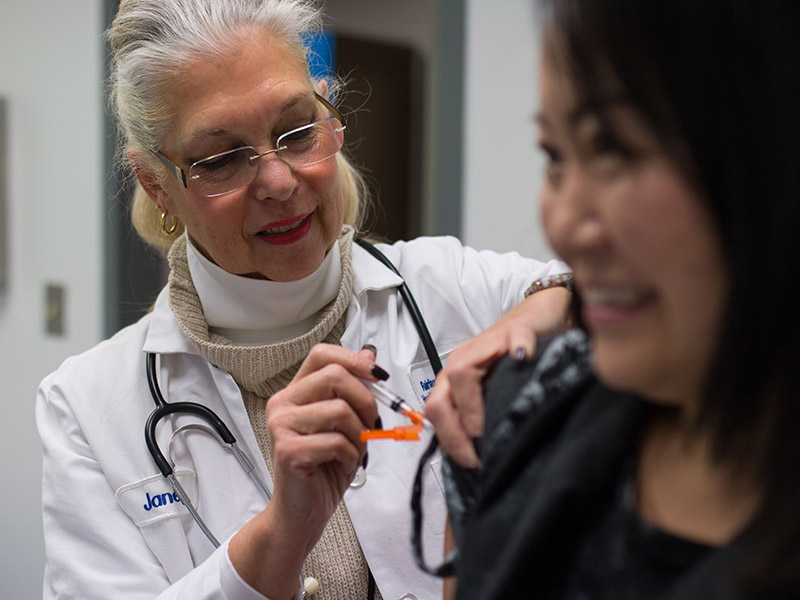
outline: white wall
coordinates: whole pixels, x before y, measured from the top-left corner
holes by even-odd
[[[2,471],[2,544],[0,548],[0,598],[41,598],[43,547],[41,528],[41,450],[34,423],[34,397],[39,380],[66,357],[98,342],[102,326],[102,117],[102,17],[100,0],[0,0],[0,95],[7,99],[9,123],[7,208],[10,278],[7,295],[0,298],[0,337],[2,344],[0,367],[0,398],[3,424],[0,439],[0,467]],[[49,283],[63,284],[66,289],[66,335],[58,339],[44,334],[44,287]]]
[[[475,247],[517,251],[539,258],[552,256],[541,230],[537,200],[540,183],[540,157],[536,151],[535,108],[538,92],[535,80],[538,61],[536,53],[538,43],[534,25],[533,0],[467,0],[468,7],[466,19],[464,147],[464,203],[462,211],[462,236],[465,242]]]

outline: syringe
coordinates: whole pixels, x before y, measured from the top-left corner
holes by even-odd
[[[382,382],[364,381],[367,386],[373,393],[377,400],[388,407],[392,410],[407,417],[416,425],[420,425],[427,430],[432,431],[434,430],[433,424],[421,413],[415,410],[404,400],[399,396],[387,388]]]

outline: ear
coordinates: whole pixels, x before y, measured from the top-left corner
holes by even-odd
[[[327,80],[321,78],[315,85],[316,91],[319,95],[328,100],[328,94],[329,88]]]
[[[163,180],[161,175],[154,171],[150,163],[143,157],[139,151],[133,150],[127,151],[127,159],[140,185],[155,204],[161,212],[167,212],[173,215],[172,206],[167,191],[164,187],[162,182]]]

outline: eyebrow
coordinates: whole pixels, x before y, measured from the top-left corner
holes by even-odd
[[[598,96],[588,99],[574,109],[570,110],[567,117],[571,127],[575,127],[584,119],[594,114],[602,114],[611,108],[620,105],[630,104],[630,100],[621,94],[609,94],[611,95]]]
[[[283,105],[281,109],[277,120],[296,106],[306,99],[310,99],[315,100],[313,91],[308,91],[300,92],[290,97]],[[187,141],[191,141],[201,139],[207,137],[217,137],[225,135],[229,133],[228,129],[221,127],[212,127],[197,130],[187,136]]]
[[[571,129],[575,129],[582,120],[595,114],[601,114],[618,105],[630,105],[630,100],[625,96],[618,93],[592,97],[569,111],[567,115],[567,121]],[[551,123],[545,114],[540,112],[535,115],[535,121],[542,127],[550,127]]]

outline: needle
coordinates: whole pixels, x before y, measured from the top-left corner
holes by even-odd
[[[363,381],[371,390],[377,400],[388,407],[392,410],[407,417],[416,425],[420,425],[430,431],[434,430],[433,424],[421,413],[415,410],[404,400],[399,396],[390,390],[381,382]]]

